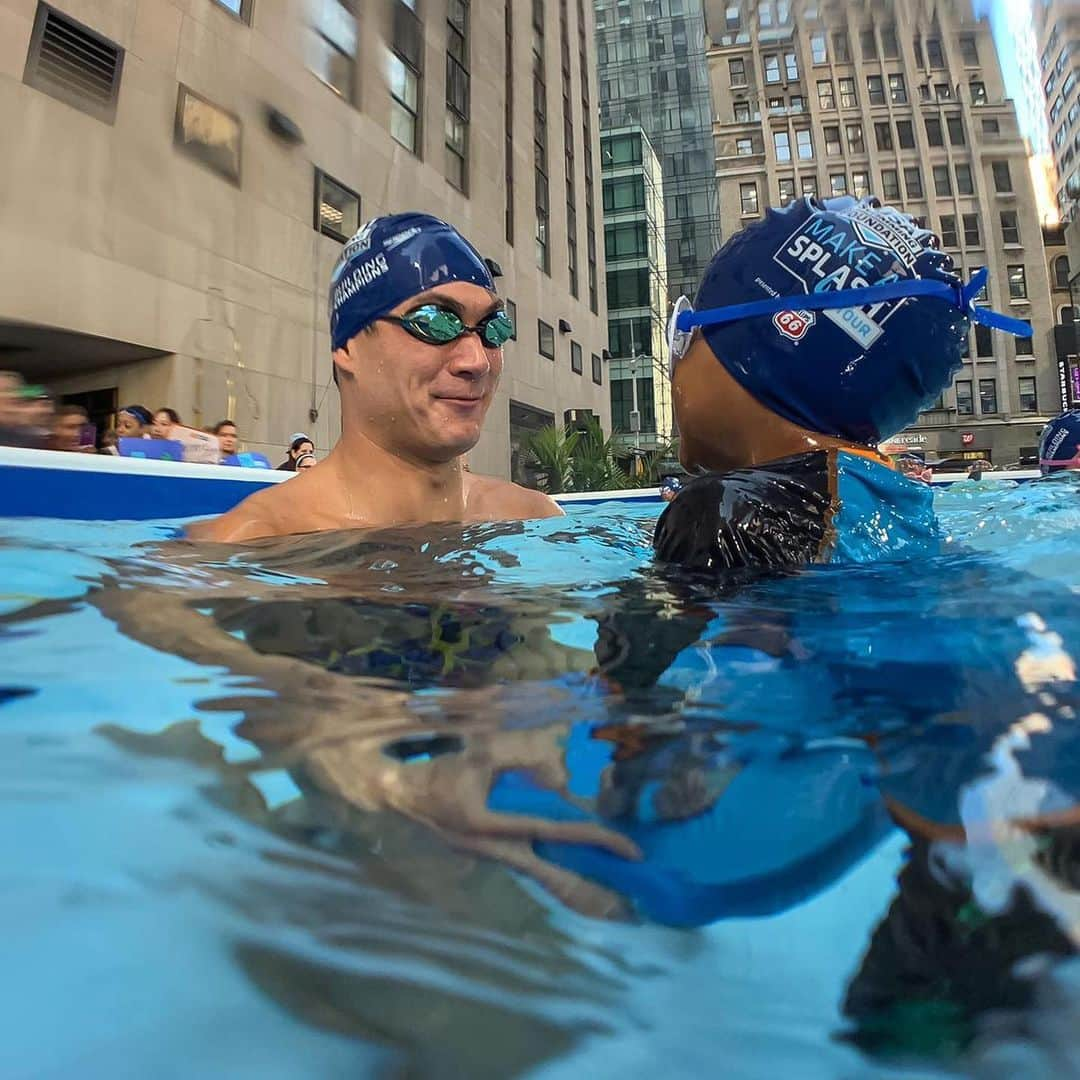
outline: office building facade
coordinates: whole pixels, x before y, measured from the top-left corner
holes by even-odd
[[[0,0],[5,47],[0,63],[0,147],[7,165],[0,209],[0,363],[85,403],[100,417],[131,401],[175,407],[187,422],[204,427],[227,415],[236,420],[247,448],[275,454],[292,431],[309,430],[322,451],[336,440],[340,422],[327,333],[327,282],[345,239],[370,216],[413,209],[435,213],[456,225],[496,267],[497,285],[517,320],[517,339],[506,346],[503,380],[470,465],[477,471],[508,476],[529,430],[587,409],[608,425],[610,406],[601,358],[608,331],[603,303],[597,154],[595,58],[591,8],[582,0],[520,0],[359,3],[354,0],[125,0]]]
[[[1031,0],[1034,28],[1038,45],[1038,71],[1029,73],[1026,82],[1037,80],[1031,90],[1045,108],[1049,145],[1055,168],[1055,195],[1059,211],[1064,216],[1073,217],[1080,197],[1080,69],[1080,7],[1075,0]]]
[[[1038,210],[1012,103],[1005,99],[1001,73],[987,22],[974,17],[970,0],[870,3],[709,0],[706,8],[713,96],[719,119],[714,126],[722,224],[726,235],[761,218],[768,208],[802,196],[876,195],[931,227],[966,278],[982,266],[991,270],[986,302],[1033,325],[1033,339],[1019,339],[973,326],[962,371],[936,404],[890,443],[935,458],[986,456],[1000,466],[1031,456],[1044,420],[1055,411],[1057,392],[1050,292]]]

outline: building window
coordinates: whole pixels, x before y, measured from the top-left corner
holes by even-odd
[[[1000,219],[1003,244],[1018,245],[1020,241],[1019,234],[1018,219],[1016,211],[1002,211],[1000,214]],[[1065,286],[1067,288],[1067,277]]]
[[[571,341],[571,366],[572,372],[578,375],[583,375],[583,357],[581,344]]]
[[[869,176],[867,172],[863,171],[855,171],[851,173],[852,187],[852,194],[857,198],[861,198],[870,194]]]
[[[957,416],[969,416],[974,415],[974,411],[972,389],[972,382],[969,380],[959,380],[955,383]]]
[[[786,80],[791,83],[799,80],[799,72],[797,60],[797,54],[793,51],[789,51],[784,54]]]
[[[970,66],[978,66],[979,62],[978,52],[975,37],[971,35],[962,35],[959,39],[959,44],[961,56],[965,65]]]
[[[759,211],[758,198],[758,191],[756,183],[742,183],[740,186],[740,194],[741,212],[743,216],[757,215]]]
[[[882,76],[878,75],[869,75],[866,80],[869,102],[871,106],[886,104],[884,86]]]
[[[637,133],[625,135],[606,137],[601,140],[601,156],[605,165],[620,166],[641,165],[643,160],[641,138]]]
[[[780,178],[778,182],[779,205],[784,206],[795,200],[795,182],[793,178]]]
[[[605,250],[606,258],[611,261],[623,258],[649,258],[647,238],[648,234],[646,222],[633,221],[605,225]]]
[[[848,194],[847,178],[845,173],[837,173],[829,175],[830,187],[830,192],[832,196],[839,196]]]
[[[877,49],[875,35],[873,29],[868,27],[860,31],[860,44],[863,61],[877,58]]]
[[[23,82],[107,124],[114,124],[125,51],[114,43],[74,20],[40,2],[37,9]]]
[[[945,66],[943,53],[940,39],[927,39],[926,44],[926,54],[931,68],[944,68]]]
[[[825,146],[825,152],[827,156],[838,156],[842,154],[842,146],[840,136],[840,130],[839,126],[831,125],[826,125],[823,130]]]
[[[812,61],[814,65],[827,63],[828,58],[827,51],[827,39],[825,34],[821,32],[816,32],[811,34],[810,38]]]
[[[553,360],[555,359],[555,343],[553,327],[542,320],[538,320],[538,350],[541,356]]]
[[[314,227],[324,235],[341,242],[348,240],[359,229],[360,203],[359,195],[320,170],[315,169],[315,214]]]
[[[963,146],[966,142],[962,118],[959,115],[947,117],[946,121],[950,143],[955,146]]]
[[[419,114],[419,74],[399,56],[395,54],[390,57],[390,83],[392,106],[390,130],[394,139],[411,152],[416,152]]]
[[[1016,337],[1013,339],[1015,344],[1015,354],[1017,358],[1034,356],[1033,339],[1032,335],[1025,337]],[[1032,324],[1030,319],[1024,319],[1020,321],[1024,321],[1030,329]]]
[[[343,0],[323,0],[316,6],[312,32],[309,68],[320,80],[351,104],[354,99],[355,60],[358,39],[356,18],[351,5]]]
[[[984,284],[983,288],[979,292],[974,298],[976,303],[987,304],[989,303],[988,285]],[[968,272],[969,278],[974,276],[984,268],[980,266],[970,266]]]
[[[921,170],[916,166],[913,166],[904,168],[904,180],[907,197],[910,199],[923,199],[923,187],[921,174]]]
[[[753,139],[749,137],[741,137],[736,140],[736,146],[737,156],[752,156],[754,153]]]
[[[774,148],[777,161],[781,163],[789,163],[791,160],[790,137],[788,131],[774,131]]]
[[[943,215],[941,219],[941,227],[940,240],[942,248],[949,249],[954,249],[959,246],[958,239],[957,220],[955,215]]]
[[[744,123],[750,122],[751,119],[750,106],[748,102],[736,102],[734,105],[734,118],[735,122]]]
[[[980,413],[984,415],[996,414],[998,410],[996,383],[996,378],[986,378],[978,380],[979,393]]]
[[[544,0],[532,0],[532,62],[534,169],[534,202],[535,224],[534,236],[536,265],[546,274],[550,274],[550,247],[549,226],[550,220],[547,105],[544,55],[545,49],[544,26]]]
[[[935,194],[940,197],[952,196],[951,176],[947,165],[935,165],[933,168],[933,175]]]
[[[610,320],[608,326],[608,346],[612,357],[623,358],[651,354],[652,323],[649,316],[634,318],[623,318]]]
[[[650,304],[650,277],[648,268],[633,268],[607,272],[607,291],[609,310],[632,308],[648,308]]]
[[[505,299],[504,304],[505,310],[510,319],[512,326],[512,332],[510,340],[517,341],[517,318],[516,303],[509,299]]]
[[[893,142],[891,126],[886,120],[885,122],[878,122],[874,123],[875,138],[877,149],[881,151],[893,150]]]
[[[999,193],[1009,193],[1013,191],[1010,169],[1008,161],[993,161],[992,168],[995,191]]]
[[[987,103],[987,97],[985,85],[982,81],[972,80],[969,84],[969,89],[971,98],[973,105],[982,105]],[[997,120],[991,120],[989,121],[984,121],[984,130],[992,130],[997,133]],[[994,125],[992,129],[986,127],[987,123]]]
[[[908,99],[907,97],[905,81],[903,74],[889,74],[888,80],[890,95],[890,99],[893,104],[907,104]]]
[[[1034,413],[1038,411],[1037,405],[1036,380],[1034,376],[1023,376],[1018,379],[1019,390],[1018,399],[1020,412]]]
[[[643,176],[638,175],[603,180],[603,208],[605,212],[645,209],[645,193]]]
[[[992,332],[989,327],[976,323],[975,328],[976,354],[977,358],[989,358],[993,356],[993,341]]]
[[[963,219],[964,241],[965,246],[972,248],[976,248],[981,246],[981,234],[979,218],[978,214],[964,214]]]
[[[735,88],[747,87],[747,82],[745,58],[733,58],[728,60],[730,87]]]
[[[231,181],[239,184],[241,155],[241,122],[235,115],[213,104],[182,84],[179,89],[174,135],[174,141],[184,152]]]
[[[797,153],[799,160],[811,160],[813,157],[813,148],[812,137],[810,129],[798,129],[796,132]]]
[[[763,57],[765,84],[777,84],[781,82],[780,65],[780,61],[779,56],[774,54]]]
[[[928,142],[931,147],[939,147],[944,145],[943,130],[940,118],[925,117],[925,126]]]
[[[600,355],[596,354],[591,354],[591,371],[592,381],[597,385],[602,385],[602,364]]]
[[[817,178],[814,176],[804,176],[801,181],[801,192],[804,197],[816,198],[818,194]]]
[[[838,79],[838,86],[840,97],[840,107],[845,109],[858,107],[858,102],[854,78],[843,77]]]
[[[950,84],[946,83],[936,83],[934,86],[934,92],[936,100],[940,102],[951,100],[952,96],[952,88]]]
[[[897,171],[892,169],[882,169],[882,190],[884,198],[888,200],[900,200],[899,176]]]
[[[225,9],[245,22],[250,24],[251,18],[252,0],[213,0],[219,6]]]
[[[446,99],[445,150],[446,154],[445,167],[446,177],[454,187],[463,192],[467,191],[467,163],[470,104],[469,45],[469,9],[466,0],[448,0],[447,15]]]
[[[851,61],[850,44],[846,31],[842,31],[832,34],[834,61],[837,63],[848,63]]]
[[[1056,289],[1067,290],[1069,286],[1070,269],[1067,255],[1060,255],[1054,261],[1054,286]]]
[[[836,108],[836,103],[834,87],[832,80],[819,80],[817,84],[817,88],[819,100],[819,108],[823,111],[832,110]]]
[[[1008,265],[1007,270],[1009,286],[1009,294],[1011,299],[1027,299],[1026,274],[1025,268],[1023,264],[1017,265]]]
[[[896,127],[898,144],[900,149],[914,149],[915,143],[912,122],[907,120],[897,120]]]
[[[958,195],[971,195],[974,193],[972,172],[970,166],[965,164],[957,164],[954,168],[956,183],[956,191]]]
[[[856,154],[860,154],[865,152],[865,146],[863,134],[863,129],[861,124],[846,124],[846,132],[849,152]]]

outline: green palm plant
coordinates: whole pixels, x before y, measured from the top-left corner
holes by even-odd
[[[614,435],[605,436],[598,420],[589,420],[586,427],[575,433],[580,436],[572,452],[573,490],[578,492],[622,489],[628,487],[630,482],[628,475],[619,464],[616,455],[617,448]]]
[[[530,435],[523,443],[523,449],[528,459],[542,473],[539,482],[542,490],[551,495],[573,490],[573,456],[580,438],[580,432],[571,432],[552,425],[543,428]]]

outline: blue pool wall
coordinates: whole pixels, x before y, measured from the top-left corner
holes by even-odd
[[[43,517],[92,521],[178,519],[220,514],[232,508],[249,495],[275,483],[287,482],[295,475],[287,472],[10,448],[0,448],[0,517]],[[557,500],[568,507],[619,502],[661,503],[657,488],[558,495]],[[1026,480],[1038,476],[1037,470],[1011,473],[995,472],[992,478]],[[963,473],[935,477],[935,486],[964,479]]]

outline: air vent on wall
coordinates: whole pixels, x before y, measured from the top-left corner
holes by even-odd
[[[25,83],[109,124],[114,122],[124,51],[119,46],[44,3],[39,3],[24,76]]]

